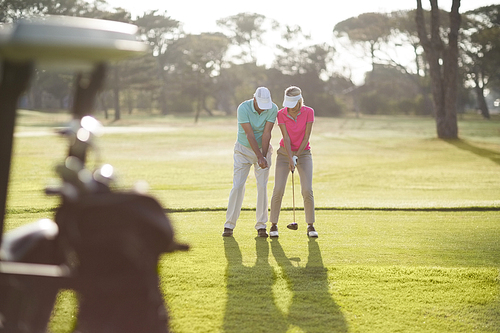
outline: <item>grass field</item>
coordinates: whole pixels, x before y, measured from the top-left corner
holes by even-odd
[[[306,237],[301,200],[297,200],[299,231],[291,231],[281,226],[279,240],[257,239],[254,228],[256,187],[253,175],[248,178],[243,211],[232,239],[222,239],[221,234],[225,217],[225,208],[232,181],[232,149],[235,139],[236,119],[223,117],[203,118],[195,125],[190,118],[172,117],[153,118],[136,116],[107,126],[101,139],[99,156],[92,156],[91,163],[111,163],[118,171],[118,189],[130,188],[138,180],[147,180],[152,194],[168,209],[179,239],[192,245],[189,252],[164,255],[160,263],[162,287],[170,311],[172,332],[500,332],[500,119],[485,121],[467,115],[459,124],[461,141],[446,141],[435,139],[435,125],[433,119],[404,117],[317,118],[311,140],[314,163],[314,181],[318,240],[311,240]],[[61,115],[21,112],[18,120],[6,226],[8,230],[41,217],[51,217],[58,201],[43,195],[43,188],[54,176],[53,166],[65,155],[66,142],[51,134],[51,128],[62,124],[68,119]],[[75,297],[71,291],[63,291],[60,295],[50,328],[52,332],[69,332],[76,312]],[[280,220],[283,226],[292,219],[291,184],[286,193]],[[279,129],[273,131],[272,146],[278,147]],[[272,191],[274,176],[272,166],[268,190]]]

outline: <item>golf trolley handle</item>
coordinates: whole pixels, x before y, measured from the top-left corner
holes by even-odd
[[[13,137],[18,99],[28,86],[29,80],[32,74],[33,66],[32,62],[26,62],[18,63],[5,60],[2,64],[2,76],[0,84],[0,178],[0,246],[1,246],[6,207],[8,184],[12,155]]]
[[[75,84],[76,90],[74,94],[74,101],[72,109],[73,118],[75,121],[79,121],[84,117],[92,114],[92,113],[97,96],[103,86],[106,70],[106,65],[103,63],[98,63],[94,68],[89,77],[85,77],[82,73],[78,73]],[[70,146],[68,156],[76,157],[85,165],[87,149],[90,146],[88,142],[77,137]]]

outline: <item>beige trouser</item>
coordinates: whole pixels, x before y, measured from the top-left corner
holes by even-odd
[[[234,149],[234,163],[233,186],[229,196],[228,206],[226,214],[226,222],[224,226],[226,228],[234,229],[240,214],[245,192],[245,184],[251,167],[253,164],[257,187],[256,221],[255,229],[266,228],[266,224],[268,220],[268,204],[267,187],[273,147],[270,144],[266,158],[268,162],[268,168],[262,169],[258,164],[258,159],[253,150],[242,145],[236,141]]]
[[[312,156],[310,150],[305,150],[298,158],[296,169],[298,172],[300,178],[301,192],[304,204],[305,218],[307,224],[313,224],[315,221],[315,216],[314,199],[312,186],[313,166]],[[270,223],[278,223],[282,200],[290,171],[288,157],[285,148],[281,147],[277,150],[277,155],[275,169],[275,184],[271,200]]]

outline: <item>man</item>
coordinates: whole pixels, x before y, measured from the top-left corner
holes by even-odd
[[[271,162],[272,148],[270,144],[271,134],[277,115],[278,107],[272,101],[270,91],[265,87],[258,87],[253,98],[241,103],[237,109],[238,129],[237,141],[234,147],[234,162],[233,185],[230,193],[225,225],[222,236],[229,237],[233,235],[233,230],[239,217],[244,196],[246,179],[253,164],[258,190],[256,212],[256,223],[255,228],[259,237],[268,237],[266,230],[266,224],[268,220],[268,209],[267,186]]]

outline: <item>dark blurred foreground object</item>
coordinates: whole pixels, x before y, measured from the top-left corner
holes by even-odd
[[[94,140],[100,125],[91,115],[96,97],[102,86],[107,62],[143,53],[147,49],[144,44],[136,40],[136,26],[117,22],[69,17],[44,17],[21,22],[0,31],[0,57],[2,61],[2,75],[0,85],[0,332],[46,332],[57,293],[61,289],[72,289],[78,292],[79,309],[76,331],[88,333],[109,332],[168,332],[168,317],[160,290],[157,269],[159,257],[162,253],[188,249],[187,245],[176,243],[172,226],[162,207],[154,198],[135,192],[117,192],[112,190],[113,168],[106,164],[95,170],[88,170],[85,165],[87,153],[94,145]],[[78,71],[75,87],[74,104],[72,108],[73,121],[70,127],[59,132],[70,141],[67,158],[55,169],[61,180],[61,186],[46,189],[47,195],[59,195],[62,201],[55,214],[55,221],[45,219],[26,225],[2,235],[6,208],[6,203],[17,102],[20,96],[28,86],[34,65],[68,65]]]

